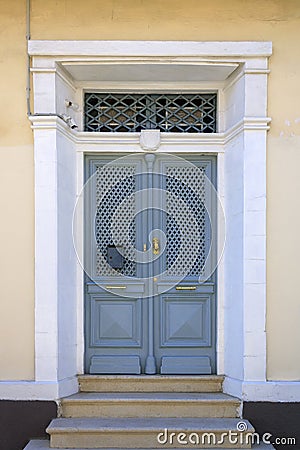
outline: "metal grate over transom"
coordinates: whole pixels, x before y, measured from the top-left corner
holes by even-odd
[[[144,129],[158,129],[162,132],[211,133],[216,133],[216,124],[217,94],[213,93],[191,94],[157,94],[103,93],[85,93],[85,99],[84,130],[91,132],[139,132]]]

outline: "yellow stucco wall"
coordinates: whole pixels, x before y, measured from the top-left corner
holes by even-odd
[[[296,0],[209,0],[151,0],[32,0],[32,16],[31,21],[32,39],[91,39],[190,40],[269,40],[273,42],[274,53],[270,61],[271,74],[269,80],[269,116],[273,118],[268,144],[267,181],[268,185],[267,230],[268,286],[267,291],[268,379],[292,380],[300,379],[300,361],[297,357],[300,345],[300,303],[298,291],[300,240],[297,233],[300,228],[300,214],[298,206],[300,154],[300,130],[299,85],[300,64],[299,57],[300,1]],[[32,137],[26,115],[25,92],[26,71],[25,36],[25,0],[0,1],[1,38],[0,43],[1,85],[0,140],[1,162],[0,166],[1,200],[1,260],[0,379],[31,379],[34,373],[34,344],[33,321],[34,308],[33,289],[33,248],[34,234],[33,211],[33,170]]]
[[[32,379],[34,375],[34,218],[33,214],[34,206],[32,133],[26,115],[26,101],[25,97],[26,79],[26,43],[24,39],[25,31],[25,1],[7,2],[0,0],[0,72],[1,76],[0,91],[1,106],[0,115],[0,209],[1,213],[0,232],[0,374],[1,380],[26,379]]]

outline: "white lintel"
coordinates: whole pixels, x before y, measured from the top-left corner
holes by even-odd
[[[173,56],[177,57],[182,56],[225,57],[231,56],[236,57],[240,56],[247,57],[266,57],[272,55],[272,43],[267,41],[241,41],[237,42],[233,41],[208,41],[204,42],[186,41],[124,41],[82,40],[78,41],[70,40],[29,40],[28,45],[28,51],[31,56],[82,56],[86,57],[93,56],[138,56],[142,55],[147,56]]]

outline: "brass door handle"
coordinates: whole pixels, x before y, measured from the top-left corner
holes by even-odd
[[[160,251],[159,243],[159,239],[155,237],[154,237],[152,241],[153,247],[153,253],[154,255],[158,255]]]
[[[104,287],[107,289],[126,289],[126,286],[118,285],[108,285]]]
[[[196,290],[197,287],[195,286],[176,286],[176,290]]]

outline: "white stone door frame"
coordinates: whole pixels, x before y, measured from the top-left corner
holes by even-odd
[[[29,53],[32,59],[34,110],[35,114],[30,117],[34,134],[35,176],[35,379],[31,385],[36,398],[57,398],[77,391],[76,374],[83,371],[83,274],[72,248],[70,227],[75,201],[83,182],[83,156],[85,152],[121,151],[130,145],[131,151],[141,151],[138,134],[119,134],[113,137],[108,134],[78,132],[71,130],[60,116],[65,112],[81,124],[82,88],[98,89],[99,87],[120,89],[137,85],[141,89],[165,86],[189,89],[215,89],[219,91],[220,104],[219,129],[217,134],[186,136],[189,152],[218,154],[218,189],[224,203],[227,233],[225,253],[218,272],[218,372],[225,374],[225,390],[242,398],[256,399],[252,387],[266,385],[266,337],[265,330],[266,308],[266,136],[270,120],[267,116],[267,92],[268,58],[271,54],[271,42],[201,42],[109,41],[29,41]],[[127,80],[128,67],[151,66],[156,75],[148,82]],[[118,66],[118,71],[124,72],[124,82],[97,80],[97,67]],[[186,149],[185,142],[174,135],[162,134],[160,150],[180,152]],[[171,79],[168,84],[159,81],[160,74],[165,73],[163,67],[167,67],[167,77],[175,71],[179,79]],[[182,79],[187,67],[193,76],[189,81]],[[65,99],[80,107],[66,110]],[[79,224],[79,235],[83,227]]]

